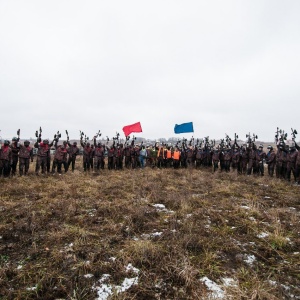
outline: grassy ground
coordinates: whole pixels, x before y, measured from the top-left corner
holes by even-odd
[[[212,174],[210,170],[160,170],[147,168],[143,170],[117,171],[104,170],[100,175],[86,174],[78,171],[61,175],[19,177],[0,180],[0,299],[106,299],[105,295],[113,299],[291,299],[300,299],[300,217],[300,188],[283,181],[266,177],[238,176],[233,172]],[[218,286],[210,287],[208,279]]]

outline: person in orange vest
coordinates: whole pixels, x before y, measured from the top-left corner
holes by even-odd
[[[157,166],[158,168],[162,168],[164,165],[164,150],[163,146],[159,146],[158,144],[157,160]]]
[[[171,167],[172,165],[172,151],[170,146],[168,146],[165,150],[165,164],[166,168]]]
[[[180,153],[182,152],[180,152],[178,147],[176,146],[172,156],[173,160],[173,165],[174,169],[175,169],[179,168],[180,162]]]

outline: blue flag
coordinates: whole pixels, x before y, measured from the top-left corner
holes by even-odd
[[[194,132],[193,127],[193,122],[188,122],[190,123],[177,124],[175,125],[174,129],[174,133],[176,134],[183,133]]]

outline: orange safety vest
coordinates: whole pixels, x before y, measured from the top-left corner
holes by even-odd
[[[162,153],[161,155],[161,151],[163,154],[163,147],[160,147],[157,153],[157,157],[161,157],[159,156],[163,155]]]
[[[178,151],[174,151],[173,156],[174,160],[179,160],[180,156],[180,152]]]
[[[170,159],[172,157],[171,152],[171,150],[167,150],[167,158]]]

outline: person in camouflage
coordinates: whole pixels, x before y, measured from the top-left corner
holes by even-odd
[[[278,178],[282,178],[284,177],[283,162],[285,154],[285,148],[284,143],[278,142],[277,146],[276,159],[276,177]]]
[[[34,145],[34,147],[38,149],[37,156],[35,172],[37,176],[39,173],[40,168],[42,168],[42,174],[45,174],[47,170],[48,173],[49,156],[50,154],[50,148],[53,146],[54,140],[49,144],[49,140],[47,139],[41,141],[41,138],[39,138]]]
[[[263,146],[264,145],[260,144],[258,149],[255,154],[256,155],[255,159],[256,163],[256,172],[254,172],[258,175],[264,176],[264,159],[266,158],[266,154],[263,150]]]
[[[31,146],[30,148],[30,143],[28,140],[24,140],[24,145],[20,144],[19,159],[19,175],[22,176],[25,174],[26,175],[28,175],[29,168],[30,164],[30,161],[33,162],[33,150]],[[25,170],[25,173],[24,172]]]
[[[212,152],[213,152],[212,156],[213,166],[213,172],[215,172],[218,168],[219,163],[220,159],[220,151],[219,147],[215,147]]]
[[[89,142],[83,142],[82,138],[81,141],[81,145],[83,148],[83,166],[84,172],[89,171],[90,171],[90,166],[91,158],[93,154],[93,149],[91,147]]]
[[[105,151],[105,146],[103,146],[99,141],[97,144],[96,139],[96,135],[94,138],[94,171],[95,171],[99,172],[101,167],[102,171],[104,169],[105,161],[104,163]]]
[[[7,140],[4,140],[4,144],[1,148],[0,155],[0,176],[7,177],[9,177],[10,173],[11,166],[12,162],[12,150],[9,145],[11,143]]]
[[[240,149],[239,145],[235,142],[233,146],[232,147],[232,160],[231,165],[233,170],[237,170],[237,173],[240,174],[241,174],[240,157]]]
[[[229,144],[228,147],[227,145],[223,152],[224,154],[223,153],[224,166],[225,172],[230,172],[230,167],[232,159],[232,150],[230,146]]]
[[[16,175],[17,166],[19,157],[18,154],[20,149],[19,144],[19,138],[15,137],[13,137],[12,140],[11,146],[10,146],[12,150],[12,160],[11,171],[11,175],[14,176]]]
[[[272,146],[270,144],[267,149],[269,149],[269,153],[268,151],[266,158],[266,162],[268,166],[268,173],[270,177],[273,177],[275,167],[276,163],[276,154]]]
[[[247,148],[248,156],[248,164],[247,175],[251,175],[251,174],[253,170],[253,174],[255,174],[257,170],[256,163],[256,153],[257,147],[253,142],[249,144]]]
[[[240,147],[240,162],[241,174],[246,175],[247,171],[248,160],[249,156],[248,155],[248,151],[246,149],[246,144],[245,144]]]
[[[288,153],[287,154],[287,167],[286,178],[289,182],[291,179],[291,174],[292,172],[295,180],[296,183],[297,181],[297,171],[296,173],[297,167],[297,160],[298,152],[296,149],[295,145],[292,145],[290,148]]]
[[[300,184],[300,147],[295,141],[295,148],[296,148],[298,152],[297,151],[296,167],[296,178],[297,184]]]
[[[58,174],[62,174],[62,165],[64,165],[65,173],[68,170],[66,158],[67,153],[67,149],[65,148],[65,144],[59,145],[58,144],[58,140],[56,140],[55,143],[54,148],[55,146],[55,153],[52,165],[52,173],[54,174],[57,167],[57,170]]]
[[[68,147],[67,151],[69,155],[68,160],[68,169],[72,163],[72,172],[74,172],[75,168],[75,166],[76,158],[79,153],[79,148],[77,146],[77,142],[73,142],[73,144],[71,144],[68,140]]]

